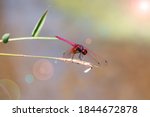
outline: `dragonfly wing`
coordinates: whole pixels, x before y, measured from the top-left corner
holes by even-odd
[[[72,50],[67,50],[67,51],[63,53],[63,57],[66,58],[73,58],[74,54],[70,51]]]
[[[99,56],[92,51],[90,49],[86,48],[88,52],[87,55],[89,57],[94,60],[97,64],[102,65],[106,65],[108,63],[107,60],[102,57]]]
[[[56,36],[56,38],[69,44],[70,45],[74,46],[77,45],[73,42],[63,38],[58,36]]]

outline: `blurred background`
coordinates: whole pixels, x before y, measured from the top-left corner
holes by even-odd
[[[41,32],[41,36],[53,36],[58,35],[67,39],[84,45],[89,48],[99,56],[107,60],[109,65],[105,66],[102,66],[98,69],[93,69],[89,72],[85,74],[84,71],[87,67],[70,63],[44,59],[17,57],[0,56],[0,99],[81,99],[138,99],[150,99],[150,35],[150,0],[77,0],[73,1],[65,0],[0,0],[0,36],[7,32],[11,34],[11,38],[18,37],[31,36],[31,33],[37,21],[45,11],[47,9],[49,10],[47,19]],[[70,45],[60,41],[54,40],[27,40],[21,41],[11,42],[7,44],[0,43],[0,53],[8,53],[25,54],[49,56],[58,57],[62,57],[63,52],[70,48]]]

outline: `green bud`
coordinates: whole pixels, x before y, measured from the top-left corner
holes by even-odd
[[[5,33],[2,37],[3,43],[8,43],[8,42],[10,35],[9,33]]]

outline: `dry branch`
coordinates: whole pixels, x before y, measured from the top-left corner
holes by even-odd
[[[18,54],[4,53],[0,53],[0,56],[8,56],[19,57],[23,57],[36,58],[50,59],[62,61],[67,62],[74,63],[82,65],[87,66],[91,68],[97,67],[99,67],[95,65],[90,63],[91,62],[83,61],[76,59],[64,58],[56,57],[42,56],[28,55],[22,54]]]

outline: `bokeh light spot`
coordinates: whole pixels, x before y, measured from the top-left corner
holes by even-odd
[[[150,7],[150,3],[147,1],[143,0],[139,2],[139,7],[140,11],[146,13],[144,12],[148,12]]]
[[[34,77],[40,80],[45,80],[50,79],[53,75],[53,71],[54,73],[52,62],[51,64],[48,60],[44,59],[39,59],[41,60],[36,61],[34,65],[33,66],[33,73]]]
[[[92,43],[92,39],[91,38],[87,38],[85,41],[86,44],[89,45]]]
[[[53,62],[56,64],[59,62],[56,60]]]
[[[20,89],[18,85],[13,81],[8,79],[1,79],[0,82],[0,99],[10,99],[11,100],[16,99],[20,99]]]
[[[25,76],[25,81],[29,84],[31,84],[34,80],[34,79],[33,75],[29,74]]]

